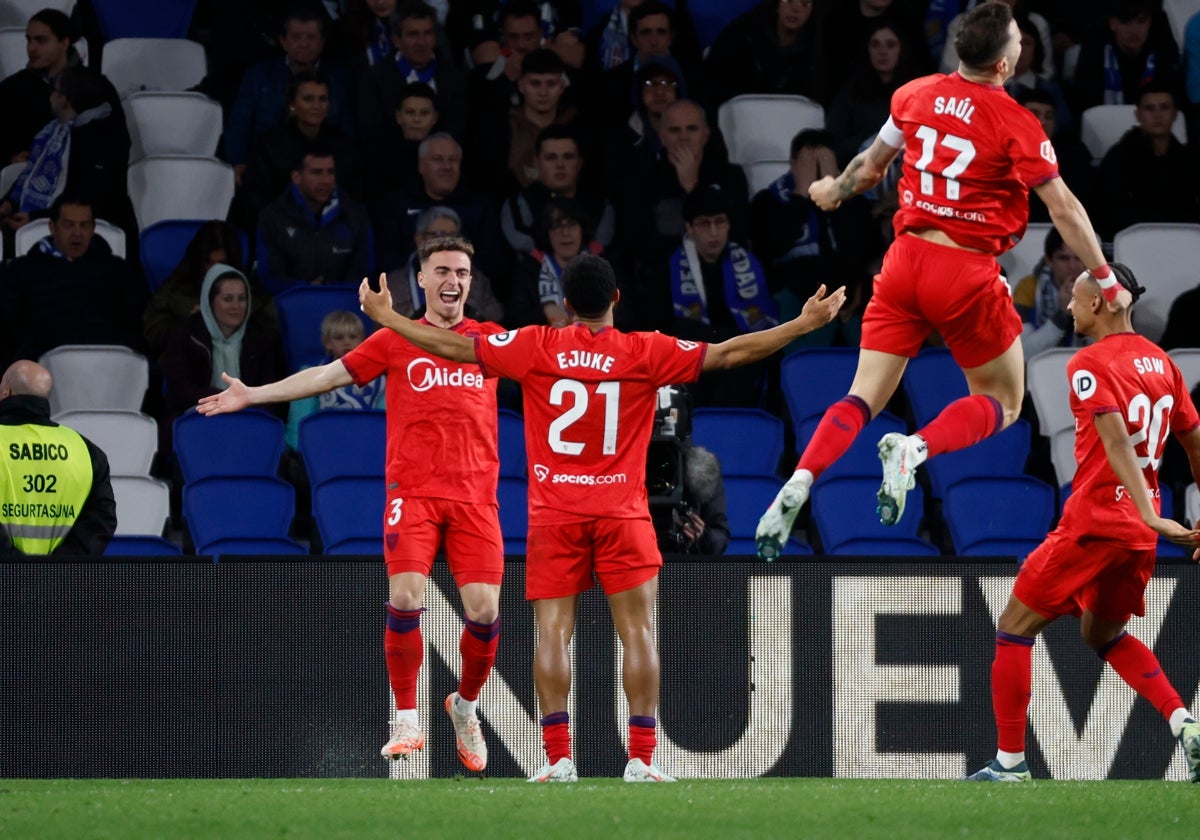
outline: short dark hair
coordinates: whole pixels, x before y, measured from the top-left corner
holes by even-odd
[[[96,71],[81,65],[70,65],[63,70],[57,81],[57,87],[76,113],[81,113],[96,107],[107,101],[111,85]]]
[[[521,77],[531,74],[562,74],[565,70],[565,64],[560,56],[553,50],[546,48],[539,48],[530,52],[522,59],[520,73]]]
[[[790,145],[789,159],[795,159],[801,150],[808,148],[815,148],[826,147],[831,149],[835,148],[835,141],[832,133],[822,129],[804,129],[797,133],[793,138]]]
[[[980,70],[988,68],[1002,56],[1008,41],[1008,25],[1013,20],[1011,7],[1005,3],[993,0],[978,5],[964,15],[962,24],[954,39],[955,49],[961,62],[971,69]]]
[[[1062,234],[1056,228],[1052,226],[1045,236],[1044,245],[1044,257],[1049,261],[1057,251],[1065,245]]]
[[[1171,96],[1173,105],[1177,108],[1179,104],[1176,90],[1168,84],[1162,81],[1151,81],[1144,84],[1138,89],[1136,97],[1136,106],[1141,107],[1143,98],[1149,94],[1166,94]]]
[[[70,39],[73,44],[76,39],[75,29],[69,17],[59,9],[45,8],[31,15],[29,22],[38,22],[49,28],[57,40]]]
[[[422,98],[430,101],[435,111],[438,110],[438,99],[436,91],[428,84],[423,82],[409,82],[400,91],[396,100],[396,108],[399,110],[404,101],[410,98]]]
[[[317,158],[336,158],[332,145],[326,141],[318,139],[301,144],[294,152],[291,163],[291,172],[303,172],[306,159],[310,157]]]
[[[292,75],[289,81],[287,91],[287,102],[290,103],[295,99],[301,85],[308,83],[325,85],[327,92],[331,92],[329,82],[325,75],[314,69],[306,69]]]
[[[1153,0],[1114,0],[1109,5],[1109,13],[1111,17],[1115,17],[1122,22],[1128,22],[1142,16],[1153,16],[1159,4]]]
[[[280,24],[280,37],[286,35],[290,23],[295,22],[304,23],[317,22],[321,36],[325,36],[326,24],[326,18],[322,9],[311,3],[297,3],[286,10]]]
[[[421,0],[408,0],[394,10],[389,21],[391,31],[394,36],[400,36],[404,22],[411,19],[424,20],[431,20],[436,27],[437,19],[437,12],[430,6]]]
[[[672,9],[660,0],[646,0],[628,13],[628,32],[632,35],[636,33],[638,24],[647,17],[655,15],[665,15],[673,32],[674,30],[674,17]]]
[[[576,314],[584,318],[595,318],[604,315],[612,303],[617,286],[614,272],[608,261],[585,251],[572,260],[563,270],[561,278],[564,297]]]
[[[83,206],[87,207],[92,211],[93,219],[95,218],[94,204],[90,199],[77,192],[64,192],[55,199],[49,209],[49,217],[50,221],[57,223],[60,217],[62,207],[69,205],[72,206]]]
[[[475,251],[472,243],[463,236],[440,236],[426,241],[417,251],[418,260],[422,265],[427,262],[433,253],[448,251],[454,251],[466,254],[469,258],[473,258]]]
[[[569,140],[575,143],[577,150],[581,150],[581,145],[577,134],[571,126],[566,124],[554,123],[542,129],[536,137],[534,151],[536,156],[540,156],[545,142],[553,140]]]
[[[503,6],[498,14],[497,21],[501,28],[507,19],[531,17],[540,23],[541,11],[535,0],[512,0]]]
[[[571,220],[579,223],[582,234],[582,247],[585,248],[592,237],[592,221],[586,207],[576,199],[561,195],[554,195],[547,200],[543,209],[541,222],[544,229],[547,233],[554,223],[564,220]]]

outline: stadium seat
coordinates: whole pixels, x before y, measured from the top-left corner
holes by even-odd
[[[1200,285],[1200,225],[1157,223],[1133,225],[1118,232],[1113,241],[1114,260],[1132,267],[1147,290],[1131,310],[1134,329],[1152,341],[1158,341],[1162,336],[1170,309],[1178,295]]]
[[[324,357],[325,351],[321,342],[320,325],[323,318],[332,311],[343,310],[357,314],[363,319],[365,334],[371,334],[375,325],[361,314],[356,284],[330,284],[321,286],[298,285],[286,290],[275,297],[280,336],[284,347],[288,371],[294,372],[303,366],[319,363]]]
[[[24,256],[37,242],[50,235],[49,220],[45,218],[31,220],[16,231],[14,239],[15,256]],[[122,229],[104,219],[95,219],[95,234],[100,236],[109,246],[113,254],[123,259],[126,257],[126,235]]]
[[[257,409],[248,409],[234,413],[205,416],[192,409],[175,420],[173,428],[174,451],[186,485],[210,477],[275,477],[284,447],[284,423],[278,417]]]
[[[894,432],[906,433],[905,423],[887,411],[881,413],[862,430],[846,452],[831,465],[817,480],[817,485],[829,479],[847,477],[870,477],[879,482],[882,475],[881,464],[878,457],[878,442],[886,434]],[[822,417],[816,414],[802,423],[797,433],[797,447],[803,449],[811,439]]]
[[[784,483],[781,479],[775,477],[732,475],[724,478],[730,535],[730,541],[726,555],[756,555],[755,533],[759,519],[769,506]],[[793,536],[783,548],[783,556],[812,554],[811,548],[800,542]]]
[[[106,454],[112,476],[149,476],[158,445],[158,428],[154,419],[138,411],[108,409],[86,410],[77,409],[62,412],[53,416],[55,422],[73,429],[97,445]]]
[[[1200,349],[1192,348],[1177,348],[1167,353],[1182,373],[1189,392],[1195,389],[1200,383]]]
[[[1051,437],[1051,458],[1057,481],[1060,486],[1071,483],[1077,468],[1077,464],[1074,453],[1075,437],[1075,430],[1073,426],[1056,430]]]
[[[1197,528],[1197,523],[1200,522],[1200,489],[1194,481],[1187,486],[1185,493],[1184,511],[1183,515],[1184,519],[1184,523],[1193,528]]]
[[[197,87],[208,74],[207,61],[202,44],[183,38],[149,38],[131,37],[112,40],[104,44],[100,70],[112,83],[121,99],[135,92],[150,90],[185,91]]]
[[[758,0],[688,0],[687,9],[702,49],[708,49],[721,31],[735,18],[758,5]]]
[[[1066,372],[1067,363],[1077,351],[1071,348],[1053,348],[1037,355],[1027,361],[1026,374],[1027,386],[1038,418],[1040,434],[1049,438],[1059,429],[1074,428],[1074,418],[1069,401],[1069,384]]]
[[[1160,510],[1163,517],[1175,519],[1176,515],[1173,492],[1169,484],[1160,481]],[[1157,552],[1158,557],[1181,557],[1190,556],[1193,552],[1171,542],[1161,535],[1158,539]]]
[[[763,410],[750,408],[697,408],[692,415],[692,442],[712,452],[720,460],[722,475],[755,475],[775,478],[783,455],[785,425],[781,419]]]
[[[1184,37],[1187,24],[1193,16],[1200,12],[1200,0],[1164,0],[1163,9],[1167,17],[1173,37],[1181,55],[1184,53],[1185,41]]]
[[[177,556],[182,554],[182,549],[177,545],[162,537],[147,535],[115,535],[110,540],[102,556],[107,557],[138,556]]]
[[[188,482],[183,489],[183,514],[198,554],[246,553],[251,554],[304,554],[306,549],[286,536],[294,514],[294,490],[288,483],[272,476],[212,476]]]
[[[789,171],[790,164],[788,160],[772,160],[755,161],[742,166],[748,185],[748,194],[752,198],[760,191],[767,188],[776,180]]]
[[[825,113],[821,105],[803,96],[780,94],[747,94],[737,96],[719,105],[716,123],[725,139],[729,152],[729,162],[743,166],[759,161],[786,161],[790,159],[790,143],[795,134],[804,129],[819,129],[825,126]]]
[[[498,414],[498,441],[501,476],[525,479],[527,475],[527,463],[524,430],[524,418],[518,412],[500,407]]]
[[[127,173],[127,184],[130,198],[133,204],[140,231],[162,220],[226,219],[234,194],[235,186],[233,169],[229,164],[212,157],[160,155],[145,157],[130,164]]]
[[[319,533],[324,554],[382,554],[383,522],[386,486],[383,477],[334,477],[312,488],[312,515]],[[331,413],[353,413],[349,412],[326,412]]]
[[[935,546],[919,538],[918,532],[924,513],[923,494],[916,491],[910,494],[910,500],[900,521],[894,526],[883,525],[875,511],[880,481],[872,478],[842,478],[823,482],[814,491],[812,497],[812,515],[821,539],[824,555],[888,555],[935,556],[941,554]]]
[[[1031,447],[1031,431],[1028,423],[1020,419],[1002,431],[964,449],[945,453],[928,460],[925,465],[929,479],[932,498],[943,499],[946,489],[955,483],[966,478],[996,476],[1018,476],[1024,474]]]
[[[201,93],[147,91],[130,94],[123,102],[131,139],[130,162],[152,155],[185,155],[207,157],[215,155],[223,128],[223,118],[220,104]]]
[[[956,554],[963,556],[1024,556],[1041,542],[1048,532],[1054,513],[1054,489],[1048,484],[1027,476],[964,479],[948,488],[943,499],[943,513],[947,523]]]
[[[298,433],[298,450],[304,464],[310,485],[315,488],[333,478],[370,478],[382,482],[385,475],[386,451],[386,412],[379,410],[321,410],[301,420]]]
[[[524,555],[526,551],[526,544],[528,532],[528,490],[527,479],[523,477],[501,476],[497,488],[497,495],[499,506],[499,518],[506,555]]]
[[[1098,165],[1105,155],[1121,138],[1126,132],[1137,124],[1134,112],[1135,104],[1103,104],[1088,108],[1082,113],[1080,127],[1080,139],[1092,155],[1094,164]],[[1182,143],[1187,143],[1185,119],[1181,110],[1177,115],[1172,128],[1173,135]]]
[[[801,424],[810,417],[823,414],[830,405],[846,396],[857,368],[858,348],[805,348],[789,354],[783,358],[781,365],[781,386],[798,437]]]
[[[0,0],[0,27],[20,27],[23,32],[30,17],[39,11],[48,8],[58,10],[70,16],[75,6],[75,0]],[[24,56],[24,44],[22,40],[21,51]]]
[[[149,365],[145,357],[125,347],[117,345],[62,345],[43,354],[38,361],[51,372],[54,382],[49,399],[52,415],[75,409],[111,409],[140,411],[149,381]]]
[[[969,394],[965,376],[954,360],[949,350],[942,348],[925,348],[908,363],[902,381],[902,385],[912,410],[916,425],[919,429],[931,421],[951,402]]]
[[[18,72],[27,66],[28,59],[26,51],[25,25],[0,28],[0,79],[4,79]],[[9,186],[0,184],[0,195],[6,194]],[[24,164],[19,164],[18,169],[23,168]]]
[[[139,232],[140,257],[150,292],[156,291],[181,262],[188,246],[199,229],[205,222],[201,220],[171,219],[156,223]],[[243,254],[249,254],[249,242],[247,234],[239,228],[238,232]]]
[[[188,34],[197,0],[172,0],[168,3],[161,0],[92,0],[92,5],[106,41],[127,38],[185,38]]]
[[[0,196],[6,195],[21,173],[27,164],[25,163],[13,163],[4,166],[0,171]],[[24,38],[24,33],[22,29],[22,41]]]
[[[1024,235],[1014,247],[1000,255],[997,259],[1003,269],[1011,287],[1014,288],[1019,281],[1032,273],[1037,263],[1044,255],[1045,238],[1053,226],[1049,223],[1030,223],[1027,228]]]
[[[116,505],[117,519],[116,534],[122,536],[150,536],[161,537],[164,532],[169,514],[169,486],[166,482],[147,476],[125,475],[114,475],[111,479]]]

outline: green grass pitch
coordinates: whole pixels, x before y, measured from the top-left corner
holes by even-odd
[[[1200,788],[1187,783],[1154,781],[1073,782],[1037,780],[1029,784],[974,784],[952,781],[783,779],[681,781],[671,785],[628,785],[616,779],[584,779],[573,785],[530,785],[520,780],[462,779],[427,781],[336,779],[139,780],[0,780],[0,837],[27,838],[321,838],[462,838],[709,838],[931,838],[1193,838],[1200,835]]]

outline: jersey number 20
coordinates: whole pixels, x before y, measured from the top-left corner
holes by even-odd
[[[1143,469],[1148,466],[1157,471],[1161,463],[1163,446],[1169,429],[1166,421],[1175,401],[1171,394],[1162,395],[1152,406],[1150,397],[1143,393],[1139,393],[1130,401],[1127,411],[1127,420],[1133,423],[1140,422],[1140,428],[1129,437],[1130,443],[1135,449],[1141,442],[1146,442],[1147,456],[1136,456],[1137,465]]]
[[[958,153],[954,160],[939,173],[946,181],[946,199],[951,200],[958,200],[960,193],[960,185],[958,179],[964,172],[975,157],[976,150],[971,140],[950,134],[940,135],[934,128],[923,125],[916,130],[916,135],[922,142],[922,154],[913,166],[920,172],[920,192],[925,195],[934,195],[934,174],[928,167],[933,163],[938,144]]]

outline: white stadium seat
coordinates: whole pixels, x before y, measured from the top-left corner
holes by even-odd
[[[223,219],[227,216],[235,188],[233,168],[228,164],[215,158],[191,156],[149,156],[130,164],[127,177],[128,189],[140,230],[160,221],[178,219]]]
[[[214,155],[223,130],[222,110],[220,104],[201,93],[148,91],[130,94],[123,102],[131,138],[130,161],[153,155],[184,155],[209,157]]]
[[[1077,351],[1073,348],[1053,348],[1037,355],[1027,361],[1027,385],[1038,417],[1040,434],[1052,439],[1055,432],[1064,429],[1074,429],[1074,419],[1069,402],[1069,384],[1066,372],[1067,362]]]
[[[66,411],[81,409],[114,409],[139,411],[149,383],[149,365],[145,357],[125,347],[116,345],[64,345],[46,352],[38,360],[53,376],[53,384],[49,399],[52,416]]]
[[[104,44],[101,71],[112,83],[122,98],[139,91],[185,91],[198,85],[207,76],[207,63],[203,45],[190,40],[178,38],[119,38]]]
[[[774,94],[747,94],[734,97],[721,105],[718,110],[718,126],[723,135],[728,148],[730,162],[744,166],[759,161],[789,160],[791,139],[802,129],[825,127],[825,117],[823,107],[803,96]]]
[[[1184,35],[1187,23],[1195,14],[1200,13],[1200,0],[1164,0],[1163,7],[1169,22],[1172,34],[1182,55],[1184,47]]]
[[[25,68],[27,64],[25,25],[18,27],[10,27],[0,28],[0,79],[6,78]]]
[[[111,481],[116,502],[117,524],[115,534],[120,535],[162,536],[169,513],[169,487],[165,482],[146,476],[114,476]]]
[[[21,173],[27,164],[23,162],[6,165],[0,171],[0,196],[6,195]]]
[[[1051,456],[1058,486],[1061,487],[1073,480],[1077,465],[1074,455],[1075,431],[1073,427],[1069,427],[1056,430],[1051,438]]]
[[[34,219],[17,230],[15,234],[15,256],[24,256],[39,241],[50,234],[48,218]],[[95,224],[95,233],[103,238],[108,244],[114,255],[124,259],[126,255],[126,236],[124,231],[115,225],[103,219],[96,219]]]
[[[749,194],[752,198],[759,191],[767,187],[790,169],[790,161],[785,160],[769,160],[755,161],[742,167],[748,183]]]
[[[1153,341],[1158,341],[1163,334],[1170,308],[1177,296],[1200,285],[1200,225],[1157,223],[1133,225],[1116,233],[1113,244],[1114,260],[1129,266],[1147,290],[1131,311],[1134,329]]]
[[[75,7],[75,0],[0,0],[0,28],[20,27],[23,31],[29,19],[40,10],[49,8],[61,11],[69,16]]]
[[[1134,114],[1134,104],[1100,105],[1086,109],[1082,114],[1080,130],[1080,138],[1093,157],[1093,163],[1098,164],[1113,145],[1117,143],[1126,132],[1137,124]],[[1187,143],[1186,124],[1181,110],[1177,115],[1171,131],[1180,142]]]
[[[1200,490],[1195,482],[1189,484],[1185,491],[1184,514],[1185,524],[1195,529],[1197,522],[1200,522]]]
[[[1034,268],[1044,253],[1045,237],[1053,226],[1048,223],[1033,223],[1028,225],[1025,235],[1014,247],[997,258],[1005,273],[1010,285],[1014,289],[1019,281],[1033,272]]]
[[[112,409],[83,410],[77,409],[62,412],[53,416],[55,422],[73,429],[94,443],[106,453],[112,476],[148,476],[158,447],[158,427],[154,419],[139,411]]]

